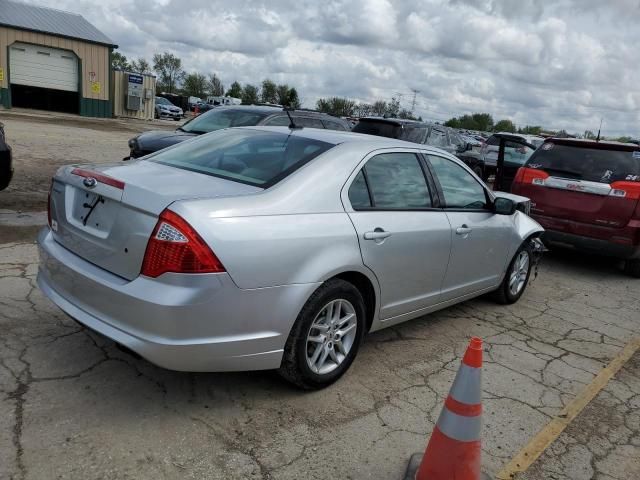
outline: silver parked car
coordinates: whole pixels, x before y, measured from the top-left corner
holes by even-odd
[[[37,282],[44,293],[72,318],[165,368],[187,371],[215,371],[277,369],[284,377],[305,388],[320,388],[338,379],[352,363],[365,333],[394,325],[492,291],[503,304],[517,301],[527,286],[532,263],[532,240],[544,230],[515,206],[525,198],[492,193],[459,159],[436,148],[380,137],[327,130],[278,127],[244,127],[216,131],[126,164],[63,167],[54,176],[50,198],[50,225],[39,234],[40,265]]]

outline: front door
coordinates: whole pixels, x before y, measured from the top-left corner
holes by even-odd
[[[513,243],[513,230],[510,217],[493,213],[485,187],[469,172],[455,161],[437,155],[429,155],[428,159],[439,186],[444,202],[444,208],[452,229],[452,239],[451,256],[442,289],[442,300],[444,301],[470,294],[498,285],[501,280],[508,262],[507,253]]]
[[[357,232],[364,264],[375,273],[381,288],[381,302],[380,318],[384,320],[436,304],[440,299],[440,291],[449,258],[451,238],[450,226],[445,211],[433,208],[432,198],[421,159],[414,153],[406,152],[396,152],[376,155],[369,159],[355,177],[349,188],[347,210]]]

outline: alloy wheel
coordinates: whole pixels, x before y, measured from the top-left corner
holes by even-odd
[[[524,287],[526,283],[530,265],[530,255],[526,250],[522,250],[517,256],[514,262],[510,275],[509,286],[509,290],[512,295],[518,295]]]
[[[357,329],[357,318],[355,309],[351,303],[344,299],[337,299],[330,302],[322,308],[312,323],[307,336],[306,345],[306,357],[308,366],[314,373],[322,375],[332,372],[344,362],[355,341]]]

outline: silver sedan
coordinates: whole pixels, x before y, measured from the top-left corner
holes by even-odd
[[[544,230],[526,214],[527,199],[506,194],[494,194],[461,162],[451,155],[427,146],[347,132],[277,127],[250,127],[219,130],[126,164],[62,167],[53,178],[49,204],[49,225],[39,236],[40,265],[38,283],[43,292],[69,316],[162,367],[186,371],[216,371],[278,369],[285,378],[305,388],[320,388],[338,379],[353,362],[365,333],[403,322],[486,293],[503,303],[517,302],[527,286],[533,260],[532,243]]]

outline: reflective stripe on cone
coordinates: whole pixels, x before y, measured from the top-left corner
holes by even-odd
[[[437,423],[434,429],[416,476],[416,480],[481,480],[481,386],[482,340],[474,337],[470,342]]]

